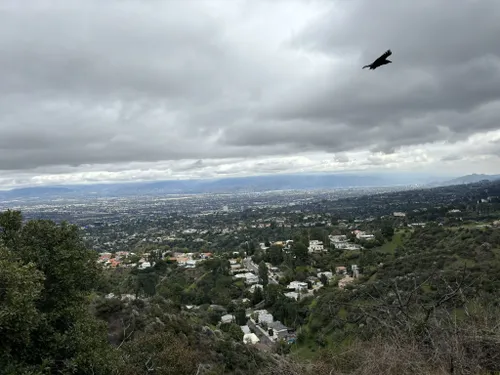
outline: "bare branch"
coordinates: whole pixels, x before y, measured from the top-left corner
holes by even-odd
[[[117,349],[120,349],[123,344],[131,337],[135,330],[136,329],[132,329],[128,335],[126,333],[128,328],[130,328],[131,324],[130,322],[125,328],[125,324],[122,318],[121,320],[123,328],[123,339],[119,346],[118,345]]]

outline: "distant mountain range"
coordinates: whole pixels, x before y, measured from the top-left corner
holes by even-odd
[[[455,185],[468,184],[475,183],[483,181],[491,181],[500,180],[500,175],[475,174],[471,174],[452,179],[439,182],[435,182],[428,184],[429,187],[448,186]]]
[[[416,183],[417,179],[403,175],[360,175],[346,174],[285,174],[214,179],[180,180],[99,184],[54,186],[19,188],[0,192],[0,199],[7,200],[13,199],[32,198],[98,196],[114,196],[151,195],[182,194],[260,192],[278,190],[304,190],[361,187],[377,187],[401,185]]]
[[[259,192],[278,190],[303,190],[326,189],[359,188],[419,185],[423,187],[443,186],[476,182],[487,179],[491,180],[500,178],[500,175],[479,175],[475,174],[448,180],[415,174],[393,174],[389,173],[371,174],[354,174],[348,173],[320,174],[283,174],[243,177],[236,177],[216,179],[174,180],[146,182],[113,183],[105,184],[69,185],[17,188],[12,190],[0,191],[0,200],[51,198],[115,197],[136,196],[157,196],[175,194],[226,193]],[[428,181],[439,181],[432,183]]]

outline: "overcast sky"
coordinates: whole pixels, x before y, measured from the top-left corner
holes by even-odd
[[[451,173],[458,175],[473,173],[500,173],[500,0],[192,0],[22,0],[0,0],[0,187],[73,182],[230,176],[284,172],[365,170],[407,170]],[[373,71],[360,69],[389,48],[393,50],[392,63]]]

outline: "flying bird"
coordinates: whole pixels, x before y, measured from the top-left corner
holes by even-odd
[[[392,61],[386,59],[392,54],[392,53],[390,49],[383,54],[370,64],[368,65],[363,66],[363,68],[361,69],[370,68],[370,70],[372,70],[376,69],[376,68],[386,64],[392,63]]]

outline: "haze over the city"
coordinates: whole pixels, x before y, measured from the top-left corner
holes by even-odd
[[[406,1],[358,0],[347,1],[313,0],[149,1],[41,0],[0,0],[0,75],[0,187],[111,181],[129,181],[246,176],[275,173],[359,171],[363,173],[384,171],[458,175],[474,173],[496,174],[500,163],[500,22],[500,2],[493,0],[451,2],[443,0]],[[371,71],[361,69],[390,47],[393,63]]]

